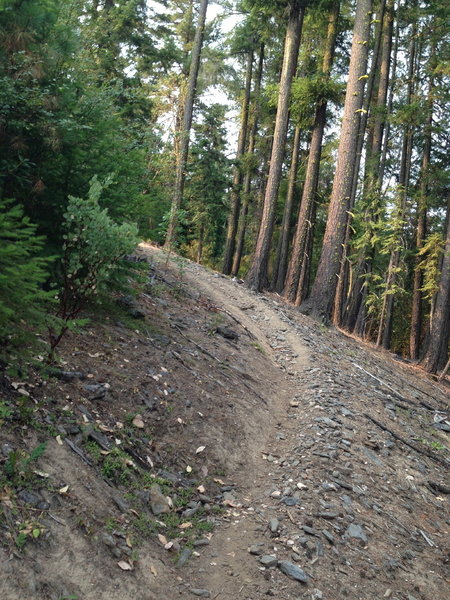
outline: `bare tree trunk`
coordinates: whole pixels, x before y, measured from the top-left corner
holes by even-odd
[[[285,281],[284,296],[290,301],[299,304],[301,295],[304,295],[305,289],[304,285],[308,279],[305,269],[310,267],[310,262],[307,258],[308,241],[311,237],[315,219],[315,205],[319,174],[323,136],[326,123],[326,101],[322,100],[317,105],[311,139],[308,161],[296,230],[294,236],[291,257]],[[330,11],[326,45],[322,65],[322,72],[325,77],[329,77],[333,60],[337,31],[337,23],[339,12],[340,2],[336,1]],[[300,279],[304,283],[299,290]]]
[[[321,257],[310,297],[302,305],[302,311],[308,313],[329,322],[332,313],[343,246],[345,240],[347,217],[354,173],[360,117],[363,101],[364,84],[367,66],[368,42],[370,31],[372,0],[358,0],[356,11],[348,80],[336,169]]]
[[[301,129],[297,125],[294,132],[291,162],[288,178],[288,187],[281,226],[274,267],[272,289],[278,293],[282,293],[287,269],[289,243],[293,206],[294,202],[300,151]]]
[[[242,169],[241,161],[245,150],[247,135],[251,86],[253,65],[253,50],[248,53],[244,95],[241,112],[241,122],[234,168],[231,192],[231,212],[229,217],[225,250],[223,270],[224,274],[229,275],[232,269],[232,264],[235,247],[241,203]]]
[[[450,201],[447,208],[447,220],[446,241],[442,265],[441,277],[438,291],[436,297],[433,319],[430,331],[429,343],[424,356],[420,363],[427,372],[435,373],[444,367],[448,359],[448,348],[450,325]]]
[[[386,350],[390,347],[392,331],[395,295],[392,291],[397,280],[400,255],[401,231],[395,247],[391,252],[386,281],[386,286],[380,318],[377,340],[377,345],[382,345]],[[402,221],[405,215],[410,175],[413,139],[413,131],[411,126],[407,125],[404,132],[398,183],[398,189],[401,196],[398,212],[398,219]],[[408,82],[406,103],[409,105],[411,103],[414,86],[414,82],[416,45],[416,35],[417,27],[415,23],[413,23],[409,52],[408,77]]]
[[[252,167],[251,160],[244,177],[243,192],[243,198],[238,230],[236,246],[231,274],[236,277],[239,271],[244,247],[245,238],[247,227],[247,219],[251,195]],[[253,105],[248,147],[247,152],[250,159],[254,155],[255,143],[258,122],[258,108],[261,84],[264,60],[264,44],[261,44],[253,94]]]
[[[177,237],[178,215],[182,203],[185,177],[189,146],[189,136],[192,123],[193,109],[199,70],[202,45],[208,4],[208,0],[200,0],[200,5],[199,14],[192,51],[188,82],[184,107],[183,124],[180,134],[179,147],[179,154],[177,159],[175,189],[173,195],[170,215],[168,229],[165,242],[165,246],[169,249],[173,247]]]
[[[389,84],[389,76],[392,46],[393,0],[389,0],[384,10],[384,2],[381,8],[381,26],[376,42],[376,55],[373,60],[367,95],[367,107],[370,111],[369,129],[367,139],[363,199],[367,206],[365,219],[367,226],[378,219],[378,211],[381,198],[381,191],[382,175],[380,169],[382,143],[386,120],[384,112]],[[336,314],[336,319],[340,317],[345,328],[353,332],[359,315],[359,323],[363,322],[361,312],[361,302],[365,301],[367,284],[367,274],[372,271],[372,261],[375,253],[368,245],[362,250],[356,266],[353,285],[348,295],[345,308],[340,306],[340,312]],[[352,199],[356,198],[357,175],[353,183]],[[377,73],[378,77],[376,95],[372,93]],[[364,132],[360,132],[360,145]],[[339,300],[343,303],[343,291]],[[359,150],[359,157],[362,150],[362,146]],[[342,285],[340,280],[338,288]],[[365,118],[369,113],[364,113]]]
[[[429,171],[431,155],[433,115],[433,96],[434,82],[433,75],[430,73],[430,78],[428,96],[428,115],[425,130],[424,149],[421,169],[419,197],[417,203],[417,215],[416,244],[417,254],[420,250],[423,246],[426,234],[427,208],[427,199],[429,184]],[[419,267],[421,260],[420,256],[416,254],[413,282],[413,289],[411,323],[410,340],[410,355],[412,359],[418,359],[421,339],[423,315],[422,314],[422,294],[421,290],[423,283],[423,272]],[[434,62],[434,46],[429,60]]]
[[[293,0],[290,4],[290,11],[285,38],[283,64],[281,76],[274,136],[268,179],[266,187],[261,225],[252,264],[246,279],[247,286],[253,290],[260,291],[268,286],[268,265],[274,222],[276,205],[282,169],[288,121],[290,91],[297,64],[304,10],[303,2]]]

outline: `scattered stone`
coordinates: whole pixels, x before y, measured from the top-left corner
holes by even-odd
[[[278,561],[278,567],[284,574],[293,579],[299,581],[303,583],[307,583],[308,577],[306,573],[298,566],[286,560]]]
[[[368,540],[366,535],[361,525],[355,523],[351,523],[345,532],[344,537],[352,538],[359,540],[364,544],[366,544]]]
[[[111,548],[112,548],[116,546],[116,542],[114,538],[109,534],[107,532],[103,532],[101,535],[101,541],[107,546]]]
[[[210,598],[210,594],[209,590],[205,589],[199,589],[201,588],[195,589],[197,588],[191,588],[189,591],[194,595],[198,597]]]
[[[42,499],[39,495],[33,492],[26,490],[21,490],[18,494],[19,499],[28,504],[40,510],[46,510],[50,508],[50,504],[46,501]]]
[[[109,383],[95,383],[91,384],[87,384],[83,386],[84,391],[88,394],[90,400],[100,400],[105,399],[110,387]]]
[[[114,502],[119,509],[124,514],[128,512],[129,508],[128,504],[119,496],[113,496],[112,498]]]
[[[206,546],[210,544],[210,540],[207,538],[200,538],[202,539],[195,540],[193,544],[195,548],[196,547],[199,547]]]
[[[149,493],[150,496],[149,500],[151,509],[154,515],[157,516],[161,514],[170,512],[170,507],[166,497],[163,494],[159,485],[154,483],[150,488]]]
[[[10,444],[6,443],[4,443],[3,445],[2,443],[1,451],[3,455],[3,456],[8,457],[14,450],[14,449]]]
[[[108,438],[102,433],[94,429],[90,423],[84,430],[84,436],[89,438],[93,440],[103,449],[107,451],[111,449],[112,444]]]
[[[311,527],[307,525],[303,525],[305,526],[302,526],[303,531],[308,534],[313,536],[320,537],[320,532]]]
[[[335,541],[335,539],[333,535],[328,530],[324,529],[323,531],[322,529],[322,533],[327,540],[331,545],[334,545]]]
[[[248,550],[250,554],[255,555],[262,555],[263,553],[263,551],[262,544],[253,544],[255,545],[251,545]]]
[[[269,528],[272,534],[273,533],[277,533],[279,528],[280,524],[279,520],[276,518],[271,518],[269,522]]]
[[[181,553],[176,564],[177,568],[182,568],[186,563],[190,557],[192,553],[192,551],[188,548],[184,548]]]
[[[269,568],[277,566],[278,562],[277,557],[274,555],[262,555],[259,561],[264,567]]]
[[[322,591],[318,589],[315,589],[312,591],[311,600],[322,600],[323,598],[323,593]]]
[[[81,380],[86,380],[86,374],[78,371],[66,371],[55,369],[51,374],[58,379],[66,383],[72,382],[78,379]]]
[[[239,339],[239,336],[235,331],[228,327],[222,326],[220,326],[216,328],[216,333],[217,333],[223,336],[224,338],[236,341],[237,340]]]

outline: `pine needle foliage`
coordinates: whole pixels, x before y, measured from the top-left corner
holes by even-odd
[[[39,256],[44,244],[44,238],[36,235],[37,226],[24,216],[22,207],[11,200],[0,200],[0,339],[2,359],[8,354],[19,350],[23,351],[25,346],[35,346],[36,334],[44,330],[48,319],[46,308],[51,305],[53,293],[46,291],[42,287],[48,278],[47,269],[52,259]]]

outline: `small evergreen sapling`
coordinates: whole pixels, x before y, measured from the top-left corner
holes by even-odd
[[[60,323],[57,329],[53,328],[49,329],[51,352],[52,353],[66,332],[75,324],[78,314],[97,293],[101,289],[106,287],[123,267],[121,260],[123,256],[132,253],[138,243],[137,226],[125,223],[120,225],[114,222],[108,214],[107,210],[100,207],[99,200],[103,190],[111,183],[110,177],[103,184],[93,177],[87,199],[83,199],[70,196],[63,222],[64,236],[62,267],[62,286],[59,296],[59,309],[57,313]]]
[[[1,355],[10,360],[15,351],[22,356],[25,347],[34,348],[37,332],[45,330],[48,318],[47,309],[54,293],[48,292],[41,288],[48,276],[47,267],[52,259],[39,256],[44,244],[44,238],[36,235],[37,226],[31,223],[28,217],[24,216],[22,207],[9,200],[0,200],[0,335]]]

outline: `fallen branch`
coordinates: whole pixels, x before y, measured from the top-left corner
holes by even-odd
[[[230,312],[227,310],[223,308],[216,307],[217,310],[226,314],[231,318],[246,331],[247,335],[252,339],[257,339],[255,335],[240,321]]]
[[[222,361],[214,355],[190,338],[185,335],[184,334],[178,326],[174,325],[172,326],[177,330],[180,335],[193,344],[203,353],[219,363],[221,365],[223,361]]]
[[[448,370],[449,370],[450,366],[450,357],[449,359],[446,364],[446,365],[441,373],[438,378],[438,382],[439,381],[443,380],[446,375]]]
[[[412,449],[418,453],[422,454],[435,461],[445,466],[450,466],[448,461],[427,450],[416,445],[410,442],[384,425],[373,417],[367,413],[363,413],[365,417],[371,421],[381,429],[387,432],[391,435],[396,439]]]
[[[351,361],[351,364],[359,369],[369,376],[376,380],[379,384],[386,388],[398,399],[408,404],[413,405],[417,407],[418,405],[416,402],[406,397],[401,394],[391,386],[356,363]],[[431,410],[436,411],[436,408],[431,408]],[[425,407],[428,408],[429,405]],[[423,403],[418,403],[421,404]]]
[[[80,457],[84,462],[90,466],[93,466],[91,461],[87,458],[80,448],[73,443],[72,441],[67,438],[65,438],[65,440],[67,444],[76,454],[80,456]]]

